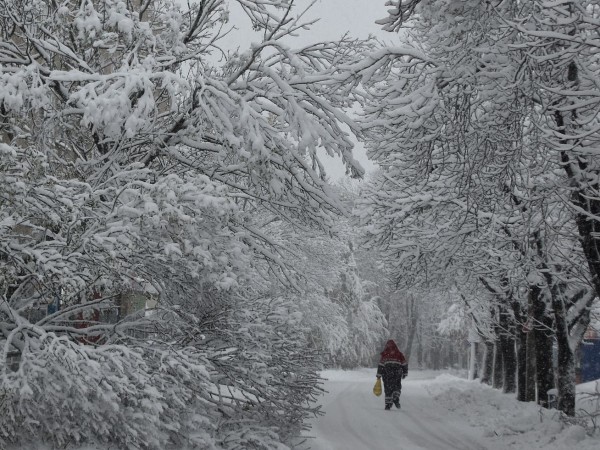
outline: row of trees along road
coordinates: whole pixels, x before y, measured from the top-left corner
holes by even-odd
[[[496,349],[495,365],[489,350],[483,368],[495,367],[495,383],[510,393],[518,389],[518,399],[531,401],[537,389],[539,403],[544,403],[552,380],[552,344],[557,343],[558,408],[568,415],[575,413],[575,352],[589,323],[591,305],[600,292],[600,228],[600,130],[599,7],[595,1],[451,1],[389,0],[389,16],[380,21],[385,30],[402,32],[409,43],[402,57],[372,71],[371,102],[364,110],[364,124],[371,130],[370,155],[381,166],[358,209],[367,243],[383,252],[386,265],[398,284],[454,285],[461,293],[464,309],[470,314],[488,350]]]
[[[313,400],[319,392],[320,353],[338,355],[341,348],[348,364],[359,364],[368,350],[356,336],[380,339],[386,328],[380,311],[362,298],[347,239],[328,237],[347,209],[330,188],[316,148],[341,158],[352,176],[361,176],[362,168],[354,161],[348,129],[360,136],[362,128],[343,111],[366,97],[360,82],[376,61],[389,59],[391,52],[376,50],[373,42],[347,39],[295,48],[293,36],[309,27],[291,0],[86,0],[82,1],[4,0],[0,3],[0,358],[0,448],[13,444],[28,448],[37,439],[61,448],[80,442],[105,442],[119,448],[167,449],[171,448],[272,449],[291,442],[302,430],[305,418],[319,411]],[[230,31],[229,7],[244,11],[258,41],[230,54],[220,48],[221,38]],[[305,244],[318,239],[341,248],[320,261],[321,273],[310,263],[316,249]]]

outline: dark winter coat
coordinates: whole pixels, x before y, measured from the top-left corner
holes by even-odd
[[[398,403],[402,386],[400,381],[407,376],[408,370],[408,365],[404,355],[398,348],[393,340],[389,340],[381,354],[381,358],[378,366],[377,377],[381,376],[384,384],[385,402],[386,406],[393,403]]]

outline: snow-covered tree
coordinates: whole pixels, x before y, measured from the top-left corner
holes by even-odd
[[[595,46],[587,37],[596,30],[596,8],[590,4],[529,2],[426,2],[416,1],[389,1],[389,17],[381,21],[385,29],[396,31],[406,26],[413,38],[402,59],[391,61],[382,72],[374,71],[371,93],[375,100],[365,110],[365,127],[372,127],[370,154],[383,169],[359,211],[369,243],[379,248],[398,280],[426,279],[454,272],[470,274],[493,296],[499,330],[515,330],[522,325],[526,303],[520,287],[530,290],[543,289],[546,295],[529,298],[549,299],[559,351],[559,407],[568,414],[574,414],[573,352],[587,323],[596,288],[591,232],[597,217],[593,214],[596,116],[595,96],[585,97],[596,77]],[[505,360],[514,360],[513,342],[515,332],[502,331],[499,341]],[[377,77],[391,72],[393,82]]]
[[[64,447],[76,442],[101,441],[122,448],[278,448],[299,432],[304,418],[315,410],[309,403],[317,389],[316,360],[296,305],[271,286],[278,282],[292,287],[301,277],[266,230],[271,219],[299,230],[329,230],[344,207],[330,190],[316,147],[341,157],[353,176],[363,172],[351,156],[352,143],[345,129],[360,133],[360,129],[342,110],[365,94],[357,88],[362,72],[370,67],[359,54],[372,48],[370,43],[345,39],[337,43],[321,42],[294,50],[287,39],[306,27],[292,0],[255,0],[139,1],[93,0],[60,2],[8,0],[0,3],[0,243],[1,445],[39,439]],[[219,41],[230,28],[228,6],[240,5],[260,37],[241,52],[223,53]],[[132,295],[142,306],[128,307]],[[156,306],[144,312],[144,303]],[[386,56],[380,52],[370,62]]]

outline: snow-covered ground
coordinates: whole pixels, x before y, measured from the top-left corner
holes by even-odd
[[[568,425],[560,421],[557,411],[543,409],[532,403],[517,402],[513,394],[504,394],[488,386],[446,373],[430,371],[411,371],[404,381],[400,410],[384,411],[382,397],[375,397],[372,393],[376,369],[363,369],[355,371],[326,371],[321,374],[327,379],[324,386],[328,392],[321,398],[325,415],[314,419],[310,437],[299,448],[310,448],[314,450],[568,450],[600,450],[600,429],[592,436],[588,436],[584,428],[577,425]],[[600,401],[597,396],[585,398],[586,393],[593,393],[600,388],[596,382],[578,386],[579,395],[578,406],[590,411],[600,411]],[[89,445],[76,448],[78,450],[109,450],[115,447]],[[40,445],[27,450],[50,450],[49,446]],[[9,450],[24,450],[12,446]]]
[[[364,369],[356,371],[326,371],[322,374],[327,380],[324,387],[328,392],[322,399],[324,415],[313,420],[313,428],[309,434],[314,437],[306,442],[314,450],[453,450],[484,450],[530,450],[535,449],[556,450],[598,450],[600,446],[600,431],[589,437],[582,426],[563,424],[555,410],[543,410],[533,403],[516,402],[514,394],[504,394],[488,386],[453,375],[430,371],[411,371],[404,381],[401,402],[402,410],[383,410],[383,398],[373,396],[372,389],[375,379],[375,369]],[[588,411],[599,406],[597,399],[581,403]],[[583,389],[589,392],[596,390],[595,383],[588,383]]]

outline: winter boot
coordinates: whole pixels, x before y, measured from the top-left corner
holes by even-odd
[[[391,410],[391,408],[392,404],[385,404],[385,410]]]
[[[400,404],[399,398],[400,400],[400,393],[401,392],[397,391],[393,393],[393,402],[396,407],[396,408],[400,409],[401,405]]]

